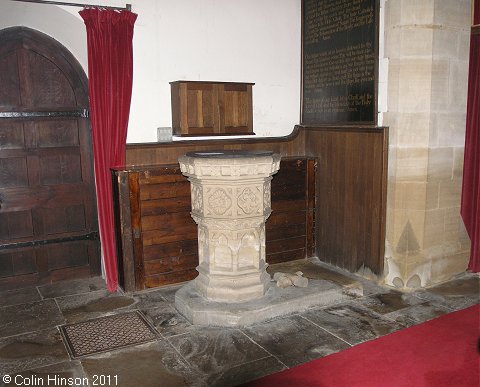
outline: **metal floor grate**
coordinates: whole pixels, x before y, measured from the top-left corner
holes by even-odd
[[[159,335],[155,330],[138,311],[127,313],[114,315],[66,325],[60,326],[61,333],[67,348],[72,359],[139,344],[159,339]]]

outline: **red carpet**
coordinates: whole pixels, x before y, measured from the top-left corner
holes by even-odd
[[[416,326],[359,345],[349,349],[249,383],[248,386],[302,387],[307,386],[323,386],[327,387],[356,386],[380,387],[397,386],[418,387],[422,386],[435,387],[445,386],[452,387],[479,387],[479,372],[480,366],[478,349],[480,305],[472,307],[446,315]]]

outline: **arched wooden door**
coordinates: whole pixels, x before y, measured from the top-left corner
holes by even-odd
[[[88,116],[88,86],[86,77],[80,65],[68,50],[55,40],[37,31],[22,27],[14,27],[0,31],[0,289],[13,288],[93,275],[100,273],[99,245],[90,126]]]

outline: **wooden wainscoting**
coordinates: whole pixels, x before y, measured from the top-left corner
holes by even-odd
[[[284,157],[313,158],[317,160],[316,184],[309,182],[309,187],[315,186],[315,196],[310,198],[315,208],[314,230],[307,230],[306,236],[315,248],[307,252],[306,257],[318,256],[324,262],[355,272],[364,266],[379,276],[383,273],[385,233],[388,138],[388,129],[383,127],[376,128],[356,127],[324,127],[320,128],[296,126],[291,135],[277,138],[257,138],[217,140],[190,140],[167,143],[127,144],[127,163],[138,167],[143,165],[178,164],[178,157],[190,151],[203,151],[219,149],[271,150],[280,154]],[[282,251],[290,251],[281,246],[283,242],[273,242],[267,235],[267,252],[272,263],[275,259],[281,260]],[[285,180],[283,190],[294,190],[298,184],[296,171],[290,170]],[[196,250],[196,245],[191,242],[185,249],[189,254]],[[280,235],[288,236],[289,228],[284,226],[282,231],[274,231]],[[281,222],[276,217],[275,210],[270,219],[270,223]],[[292,250],[297,250],[295,257],[303,257],[300,246]],[[277,194],[272,192],[274,200],[284,194],[280,188]],[[285,219],[295,219],[294,212],[283,215]],[[176,278],[172,277],[174,283],[187,278]],[[124,192],[127,198],[130,192]],[[122,227],[128,227],[128,221]],[[129,179],[136,179],[130,175]]]
[[[385,239],[387,166],[388,142],[388,128],[309,128],[306,132],[306,154],[318,158],[317,172],[316,247],[317,256],[324,262],[355,272],[363,267],[380,276],[383,272],[383,266]]]
[[[198,261],[197,227],[190,214],[191,208],[190,183],[181,173],[178,165],[139,166],[116,170],[114,174],[116,205],[118,253],[119,260],[120,284],[127,291],[139,290],[191,280],[196,277]],[[266,223],[266,256],[268,264],[306,258],[314,255],[315,247],[314,237],[315,203],[315,160],[311,158],[282,158],[280,170],[272,179],[272,214]]]
[[[284,137],[259,137],[236,139],[232,139],[186,140],[178,141],[167,143],[127,144],[126,165],[145,165],[174,164],[178,164],[178,158],[188,152],[197,151],[228,150],[269,150],[278,153],[282,156],[305,156],[305,133],[303,129],[296,127],[292,134]]]

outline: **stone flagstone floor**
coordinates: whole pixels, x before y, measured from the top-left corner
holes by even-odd
[[[103,375],[104,385],[127,387],[142,386],[232,386],[340,351],[355,345],[478,303],[480,280],[478,276],[467,273],[449,282],[412,293],[402,293],[330,267],[317,261],[296,261],[298,262],[270,266],[270,270],[295,272],[301,269],[307,277],[325,279],[341,285],[351,294],[350,299],[340,304],[309,310],[240,329],[196,327],[188,323],[174,308],[174,294],[179,286],[167,287],[133,294],[109,293],[101,277],[77,280],[11,291],[0,292],[0,376],[10,375],[12,379],[33,385],[40,385],[42,377],[45,385],[55,385],[52,378],[89,378],[83,385],[93,385],[94,377],[100,383],[99,375]],[[160,334],[157,341],[74,360],[70,360],[57,326],[138,309],[153,324]],[[351,290],[363,287],[363,296],[356,295]]]

